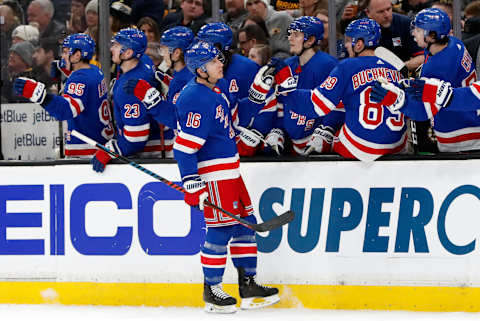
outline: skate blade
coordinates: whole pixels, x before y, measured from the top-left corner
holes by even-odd
[[[205,312],[210,313],[229,314],[237,312],[236,306],[234,305],[224,306],[220,306],[209,303],[206,303],[204,308]]]
[[[252,309],[257,309],[272,305],[277,303],[281,300],[277,294],[266,297],[259,297],[245,298],[241,300],[241,309],[247,310]]]

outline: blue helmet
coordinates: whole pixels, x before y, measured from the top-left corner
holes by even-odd
[[[191,29],[182,26],[178,26],[169,29],[164,32],[160,40],[161,44],[169,48],[171,53],[177,48],[179,48],[185,52],[192,42],[194,38],[194,35]]]
[[[210,23],[205,25],[201,27],[197,34],[197,38],[202,41],[207,42],[214,44],[220,44],[221,50],[226,51],[230,49],[232,43],[233,37],[233,33],[230,27],[224,23],[219,22]]]
[[[69,55],[74,54],[78,49],[81,53],[82,58],[90,60],[94,54],[95,48],[95,43],[93,39],[89,35],[85,34],[77,33],[78,34],[73,34],[66,37],[63,41],[63,47],[69,49]]]
[[[134,53],[133,57],[139,59],[144,53],[147,47],[147,39],[145,35],[141,30],[134,28],[126,28],[121,30],[113,37],[112,41],[118,43],[123,46],[121,53],[122,53],[127,49],[132,49]]]
[[[187,50],[185,56],[186,63],[187,67],[192,73],[196,74],[197,68],[201,68],[205,73],[206,71],[205,64],[222,54],[213,44],[206,42],[202,41],[198,41]]]
[[[311,36],[315,36],[315,44],[318,45],[323,38],[324,34],[324,27],[322,22],[319,18],[311,16],[303,16],[293,20],[288,29],[288,32],[294,31],[298,31],[304,33],[304,41],[307,41]]]
[[[420,28],[424,30],[424,35],[427,36],[431,31],[435,31],[439,40],[447,36],[448,36],[451,29],[451,25],[449,16],[442,10],[435,8],[428,8],[422,10],[416,15],[414,20],[412,23],[414,27]]]
[[[345,31],[345,35],[352,38],[352,45],[354,46],[357,40],[361,39],[365,42],[365,47],[374,47],[378,46],[380,41],[381,31],[379,24],[374,20],[366,18],[362,18],[351,22],[347,27]]]

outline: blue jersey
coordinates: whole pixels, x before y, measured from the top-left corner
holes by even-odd
[[[194,78],[194,74],[186,67],[185,66],[182,70],[173,73],[173,78],[170,82],[169,88],[167,96],[167,101],[173,102],[175,105],[176,99],[177,99],[180,92],[190,80]]]
[[[466,150],[480,149],[480,117],[476,111],[466,112],[452,112],[447,109],[443,109],[436,114],[433,118],[433,127],[437,140],[438,147],[441,152],[456,152]],[[449,37],[448,45],[442,50],[434,55],[425,54],[426,59],[422,69],[421,76],[429,78],[435,78],[450,82],[453,87],[463,87],[468,86],[476,81],[476,76],[475,65],[464,45],[461,41],[454,37]]]
[[[136,67],[121,75],[115,83],[113,90],[113,105],[114,113],[117,129],[117,138],[118,146],[122,155],[128,155],[137,154],[144,157],[159,156],[163,148],[161,144],[159,126],[158,124],[149,113],[144,104],[132,94],[127,94],[123,88],[126,81],[130,79],[143,79],[152,84],[154,83],[154,76],[152,68],[148,65],[139,62]]]
[[[104,78],[102,71],[94,65],[90,65],[90,68],[79,69],[73,72],[66,80],[64,92],[61,96],[54,96],[51,102],[44,107],[48,112],[58,120],[67,120],[68,128],[65,150],[65,157],[90,157],[95,154],[96,149],[77,138],[70,135],[71,130],[75,130],[93,139],[103,145],[113,137],[114,131],[111,122],[111,118],[107,94],[108,90]]]
[[[403,150],[406,144],[406,128],[403,115],[399,113],[392,113],[381,105],[370,101],[371,87],[380,76],[386,78],[391,82],[398,84],[401,77],[400,73],[391,65],[377,57],[369,56],[352,58],[341,61],[332,71],[326,80],[318,87],[312,90],[297,90],[290,93],[283,99],[292,106],[292,110],[309,118],[323,117],[335,109],[342,100],[345,110],[345,122],[340,131],[338,138],[341,144],[347,149],[350,154],[363,161],[372,161],[385,154],[397,153]]]
[[[228,86],[228,90],[231,96],[231,103],[235,103],[235,100],[237,100],[248,97],[248,94],[250,86],[253,82],[254,78],[260,67],[260,66],[251,60],[243,56],[237,54],[233,54],[230,62],[224,74],[224,78],[227,82]]]
[[[219,80],[216,87],[212,89],[202,84],[197,83],[194,77],[181,92],[176,103],[180,128],[174,144],[174,156],[177,161],[182,179],[191,175],[199,174],[204,181],[215,181],[239,178],[239,158],[235,141],[235,133],[232,127],[228,96],[220,89],[227,85],[224,79]]]
[[[340,128],[344,120],[344,110],[340,109],[333,111],[324,117],[316,117],[308,119],[305,115],[299,114],[293,110],[294,106],[282,99],[283,96],[279,96],[279,102],[283,104],[283,112],[280,113],[280,123],[279,127],[285,131],[291,139],[294,151],[298,154],[303,154],[307,143],[315,128],[327,120],[328,125],[336,131]],[[323,52],[319,51],[304,65],[302,67],[298,56],[290,57],[284,61],[291,69],[293,74],[297,79],[297,89],[312,89],[322,84],[329,74],[338,63],[337,59]]]

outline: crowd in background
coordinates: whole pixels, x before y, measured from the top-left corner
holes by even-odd
[[[53,94],[59,91],[59,81],[51,76],[52,61],[59,59],[62,41],[65,36],[76,33],[87,33],[98,43],[98,0],[0,0],[1,97],[1,103],[24,102],[28,100],[13,94],[12,85],[15,78],[22,77],[33,78],[44,83]],[[231,50],[249,58],[261,66],[266,64],[273,57],[285,59],[291,55],[287,32],[292,21],[299,16],[316,16],[323,22],[325,33],[319,49],[328,53],[328,0],[222,0],[220,4],[221,12],[220,19],[234,31],[234,43]],[[349,55],[343,39],[343,34],[348,24],[355,19],[366,17],[376,20],[381,27],[381,45],[391,50],[405,62],[410,72],[414,77],[424,60],[423,51],[415,42],[410,32],[410,21],[423,8],[434,7],[441,9],[453,16],[452,0],[403,0],[393,3],[393,15],[381,10],[388,0],[336,0],[337,34],[336,59],[346,59]],[[162,62],[160,38],[165,31],[175,26],[187,26],[195,35],[203,25],[213,21],[210,0],[128,0],[110,1],[110,29],[112,36],[123,28],[135,26],[144,32],[148,40],[148,47],[146,52],[158,67]],[[462,2],[462,39],[478,69],[480,65],[480,0]],[[426,124],[424,131],[428,138],[421,138],[422,126],[420,123],[419,138],[427,144],[432,141]],[[95,54],[92,62],[98,65]]]

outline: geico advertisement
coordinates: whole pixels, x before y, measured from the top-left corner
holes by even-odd
[[[259,267],[264,280],[279,283],[302,283],[403,284],[413,282],[428,284],[480,284],[478,245],[480,214],[480,174],[475,170],[480,164],[478,160],[463,161],[395,161],[366,164],[359,162],[242,163],[241,170],[256,210],[257,218],[263,222],[288,209],[296,211],[295,219],[283,228],[258,235]],[[104,174],[94,173],[88,164],[42,167],[0,167],[0,278],[53,278],[63,280],[144,282],[202,282],[202,277],[198,254],[204,238],[204,226],[202,213],[184,204],[182,194],[128,165],[108,165]],[[168,179],[179,182],[178,171],[175,164],[150,164],[144,166]],[[227,271],[226,279],[234,279],[233,272]]]

